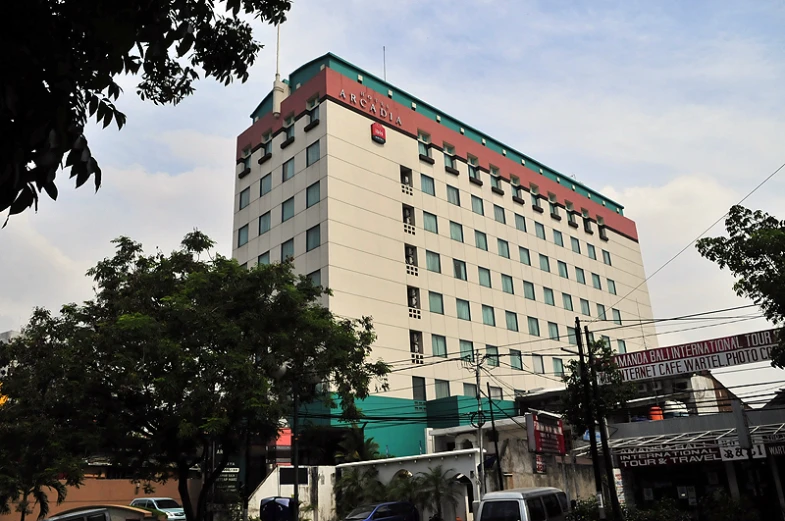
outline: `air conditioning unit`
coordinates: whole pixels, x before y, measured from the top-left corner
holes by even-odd
[[[638,393],[645,393],[648,391],[648,387],[646,383],[639,383],[637,387]]]
[[[663,389],[663,385],[661,381],[654,381],[656,382],[652,382],[652,391],[660,391]]]

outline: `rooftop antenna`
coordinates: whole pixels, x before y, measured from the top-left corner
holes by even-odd
[[[280,78],[279,66],[280,52],[280,23],[275,26],[277,30],[276,51],[276,67],[274,84],[273,89],[273,115],[276,119],[280,118],[282,101],[289,95],[289,88]]]
[[[279,68],[280,46],[280,24],[277,24],[276,27],[277,31],[276,50],[276,62],[275,77],[276,81],[280,79]]]
[[[386,74],[386,46],[383,46],[383,67],[384,79],[385,83],[387,81]]]

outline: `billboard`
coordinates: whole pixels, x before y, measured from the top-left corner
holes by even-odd
[[[538,454],[557,454],[564,455],[566,452],[565,440],[562,420],[554,417],[532,413],[526,413],[526,426],[530,452],[534,452]]]

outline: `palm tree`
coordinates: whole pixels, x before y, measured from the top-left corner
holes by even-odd
[[[417,481],[408,471],[403,470],[398,472],[387,485],[387,500],[392,501],[407,501],[421,507],[420,503],[421,501]]]
[[[354,426],[346,432],[344,439],[339,445],[339,451],[335,456],[337,461],[344,463],[373,460],[381,457],[378,444],[371,438],[365,438],[363,429]]]
[[[427,472],[422,472],[417,475],[415,479],[415,486],[419,491],[418,495],[420,499],[419,503],[435,513],[434,520],[443,520],[443,515],[442,507],[445,502],[456,508],[464,493],[464,485],[458,481],[458,474],[452,469],[445,470],[440,465],[433,468],[429,468]]]
[[[338,517],[343,518],[353,509],[361,505],[385,500],[386,492],[385,486],[378,480],[378,472],[374,467],[363,469],[352,468],[342,471],[340,478],[335,483],[336,506]]]

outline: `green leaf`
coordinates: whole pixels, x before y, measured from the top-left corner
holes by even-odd
[[[9,215],[14,215],[19,213],[33,205],[34,202],[37,198],[35,192],[30,185],[26,185],[20,192],[15,200],[10,207]]]
[[[56,201],[58,196],[58,190],[53,180],[51,182],[44,184],[43,188],[47,193],[51,199]]]

